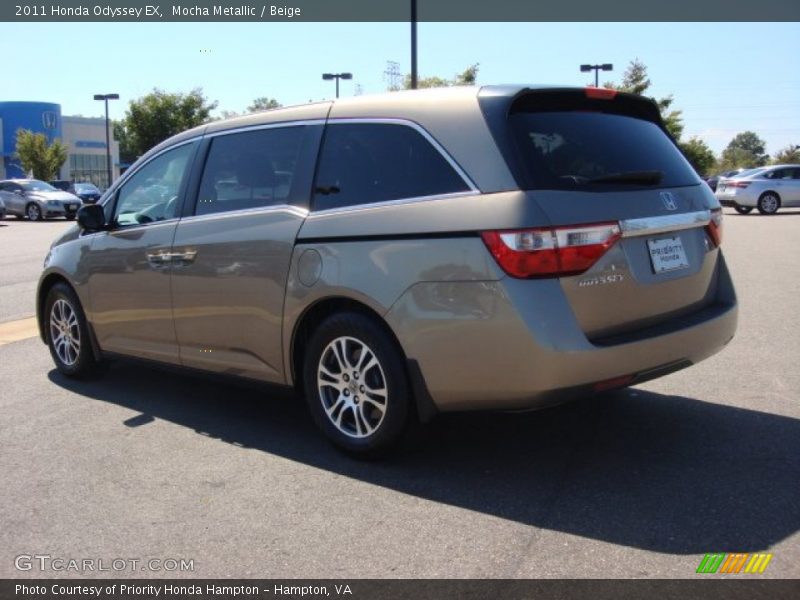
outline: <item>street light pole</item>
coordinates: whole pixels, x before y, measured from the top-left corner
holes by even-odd
[[[417,54],[417,0],[411,0],[411,89],[417,89],[418,85]]]
[[[593,65],[589,64],[584,64],[580,65],[581,72],[588,72],[594,70],[595,74],[595,87],[599,87],[599,71],[609,71],[613,70],[613,64],[607,63],[602,64],[597,64]]]
[[[100,100],[104,101],[105,107],[106,152],[107,174],[107,188],[111,186],[113,176],[112,173],[112,165],[110,143],[109,113],[108,110],[108,100],[114,100],[119,99],[119,95],[115,93],[110,94],[94,94],[94,100]]]
[[[348,80],[352,80],[352,73],[344,73],[322,73],[322,80],[335,80],[336,84],[336,98],[339,98],[339,79]]]

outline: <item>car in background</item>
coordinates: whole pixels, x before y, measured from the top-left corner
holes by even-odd
[[[98,201],[102,195],[102,193],[95,185],[90,182],[78,182],[71,184],[67,191],[73,194],[81,199],[83,203],[94,203]]]
[[[718,184],[721,179],[733,177],[738,175],[745,171],[744,167],[736,169],[728,170],[716,175],[705,178],[704,179],[709,186],[713,190],[711,191],[716,191]]]
[[[715,194],[720,203],[724,206],[731,206],[741,214],[749,214],[755,207],[763,215],[775,214],[780,208],[800,207],[800,164],[784,164],[745,171],[734,177],[720,181]]]
[[[69,191],[72,184],[71,180],[54,180],[49,182],[50,185],[62,191]]]
[[[26,217],[32,221],[38,221],[52,217],[63,217],[73,220],[82,203],[80,199],[74,195],[56,188],[46,182],[34,179],[12,179],[0,181],[0,197],[5,204],[7,213],[21,219]]]

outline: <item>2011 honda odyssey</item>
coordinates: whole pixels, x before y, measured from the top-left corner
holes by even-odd
[[[318,426],[335,444],[353,453],[374,454],[393,446],[413,419],[425,421],[438,411],[530,408],[637,383],[687,367],[721,350],[734,336],[737,314],[735,291],[721,250],[722,214],[717,201],[667,136],[656,105],[641,97],[592,88],[491,86],[390,93],[285,108],[205,125],[169,139],[146,154],[94,205],[81,208],[77,225],[52,245],[38,288],[38,321],[58,370],[69,376],[83,376],[108,355],[122,355],[293,386],[301,391]]]

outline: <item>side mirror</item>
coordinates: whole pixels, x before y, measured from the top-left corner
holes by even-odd
[[[77,213],[77,222],[80,229],[89,232],[99,231],[105,228],[106,223],[104,210],[103,206],[95,204],[81,206]]]

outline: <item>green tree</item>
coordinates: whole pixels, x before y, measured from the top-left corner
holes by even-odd
[[[772,158],[770,162],[773,164],[785,164],[800,163],[800,145],[791,144],[778,151]]]
[[[427,88],[446,87],[464,85],[475,85],[477,81],[477,77],[479,69],[479,63],[475,63],[460,73],[455,74],[451,79],[447,79],[436,76],[426,77],[418,79],[418,89]],[[402,88],[394,87],[389,88],[390,91],[396,91],[399,89],[411,89],[411,75],[406,73],[403,83]]]
[[[113,138],[119,143],[119,158],[121,163],[131,164],[135,161],[138,155],[132,145],[132,142],[124,121],[120,120],[114,120],[112,126]]]
[[[253,113],[271,109],[278,108],[282,106],[278,101],[272,98],[264,97],[260,97],[253,100],[252,104],[248,106],[246,110],[249,113]]]
[[[766,164],[769,158],[765,151],[765,142],[755,133],[751,131],[746,131],[736,135],[731,141],[722,153],[720,163],[720,168],[724,170],[728,169],[760,167]]]
[[[216,108],[218,102],[211,102],[203,95],[202,89],[197,88],[188,93],[171,93],[155,88],[151,93],[136,100],[131,101],[123,121],[129,141],[129,147],[134,156],[139,156],[157,144],[176,134],[209,121],[211,111]]]
[[[618,85],[608,82],[603,85],[607,88],[639,95],[645,95],[651,85],[645,64],[637,58],[630,62],[623,75],[622,82]],[[670,110],[674,100],[672,94],[661,99],[651,98],[658,105],[666,129],[676,141],[680,140],[684,127],[682,120],[682,110]]]
[[[16,155],[24,171],[32,173],[34,178],[46,181],[55,179],[67,158],[67,147],[58,139],[49,144],[45,135],[24,129],[18,129],[16,135]]]
[[[716,159],[714,154],[710,147],[696,136],[685,142],[679,142],[679,146],[684,155],[699,175],[709,175],[716,165]]]

